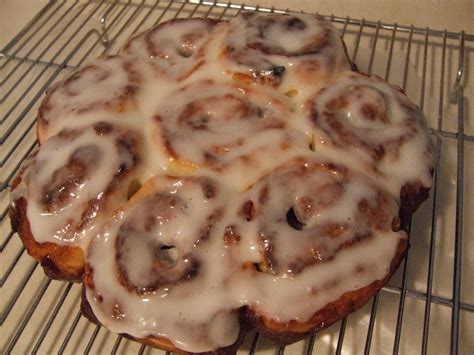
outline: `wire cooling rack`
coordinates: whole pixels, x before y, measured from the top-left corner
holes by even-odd
[[[340,30],[348,47],[349,55],[362,71],[375,73],[404,88],[411,99],[423,109],[436,149],[438,160],[431,197],[414,216],[411,231],[411,250],[388,285],[362,309],[322,332],[285,348],[277,348],[254,333],[249,334],[239,353],[288,354],[373,353],[474,354],[474,231],[474,126],[472,110],[473,88],[472,81],[474,36],[469,34],[332,16],[327,16]],[[162,353],[156,349],[149,348],[123,338],[85,320],[79,312],[80,285],[50,280],[27,254],[19,239],[11,230],[7,212],[9,200],[9,185],[20,164],[36,144],[35,125],[36,111],[47,87],[80,65],[102,54],[116,52],[119,45],[134,33],[171,18],[201,16],[223,19],[234,16],[242,11],[284,12],[280,10],[238,4],[206,1],[66,1],[51,0],[36,15],[1,51],[0,206],[1,297],[0,301],[1,349],[6,353],[113,353]]]

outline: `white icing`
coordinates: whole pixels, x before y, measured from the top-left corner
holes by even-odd
[[[227,26],[222,26],[217,37],[210,45],[217,49],[209,51],[208,56],[212,62],[217,61],[226,74],[243,73],[265,83],[276,84],[278,91],[284,94],[295,90],[299,96],[294,99],[299,103],[308,94],[320,88],[322,83],[328,80],[337,72],[349,69],[349,65],[341,39],[336,29],[328,22],[319,17],[295,13],[284,15],[265,15],[249,13],[232,19]],[[284,71],[281,75],[273,76],[270,72],[273,67],[283,67]],[[218,57],[211,57],[217,53]]]
[[[348,291],[357,289],[384,277],[388,271],[399,241],[407,237],[403,232],[381,231],[368,226],[364,233],[371,233],[370,237],[336,253],[333,260],[308,266],[296,275],[263,273],[242,269],[238,266],[249,260],[259,262],[262,258],[248,247],[259,234],[261,223],[271,223],[279,218],[268,216],[263,212],[249,223],[235,211],[241,205],[228,202],[246,200],[238,191],[228,189],[223,185],[217,185],[217,195],[209,199],[203,198],[198,181],[188,178],[157,178],[146,189],[148,194],[129,203],[108,226],[104,234],[95,238],[89,249],[88,261],[94,276],[94,290],[87,289],[88,298],[95,313],[108,328],[116,332],[125,332],[137,337],[145,337],[151,334],[166,337],[182,349],[189,351],[204,351],[232,344],[238,335],[237,316],[234,311],[244,305],[257,309],[276,321],[287,322],[291,320],[306,321],[315,309],[319,309]],[[158,222],[152,233],[142,236],[178,246],[181,255],[189,251],[200,261],[197,273],[190,279],[162,287],[143,295],[125,289],[115,277],[115,240],[119,229],[141,205],[146,206],[146,199],[171,194],[190,205],[169,217],[172,204],[164,205],[161,212],[153,214]],[[373,199],[375,191],[361,176],[349,176],[341,199],[323,216],[314,215],[318,221],[309,224],[319,224],[336,217],[336,222],[351,219],[352,229],[344,239],[337,239],[338,245],[358,236],[353,231],[363,226],[358,224],[357,203],[361,198]],[[287,184],[289,191],[277,183],[270,192],[272,199],[261,208],[284,219],[285,209],[270,209],[274,202],[287,199],[287,190],[293,196],[311,193],[311,182],[320,183],[315,175],[289,177],[284,173],[294,171],[291,163],[288,168],[282,168],[283,174],[269,175],[269,180],[282,178],[281,184]],[[297,234],[284,221],[274,224],[278,229],[277,246],[280,250],[275,258],[280,262],[286,258],[285,252],[292,253],[290,259],[295,260],[295,254],[307,251],[307,238]],[[208,239],[196,243],[209,215],[223,206],[227,206],[212,228]],[[242,244],[224,246],[224,232],[227,225],[233,225],[241,238]],[[108,316],[116,301],[126,318],[115,320]],[[329,237],[316,235],[311,238],[322,239],[320,249],[337,248]],[[258,193],[261,185],[270,182],[265,179],[247,192],[247,198]],[[144,264],[139,257],[127,264],[133,269],[140,270]],[[389,216],[397,216],[397,204],[393,201],[387,206]],[[140,244],[135,245],[137,254],[141,248]],[[141,214],[151,213],[146,207]],[[176,241],[176,235],[184,237]]]
[[[299,127],[313,137],[318,150],[325,152],[329,150],[328,154],[342,156],[344,152],[356,160],[357,168],[372,175],[377,179],[381,178],[385,188],[389,189],[395,196],[399,195],[401,187],[408,183],[419,181],[426,187],[430,187],[433,167],[432,144],[423,126],[423,118],[418,108],[407,99],[397,88],[374,76],[370,77],[352,72],[341,73],[330,85],[323,89],[307,104],[310,108],[302,117],[306,117]],[[350,138],[358,141],[345,141],[340,127],[336,129],[328,123],[328,119],[340,122],[342,129],[351,131]],[[375,109],[375,119],[369,119],[363,109],[366,104]],[[377,149],[383,146],[384,152],[381,158],[375,158],[369,149]],[[373,165],[378,174],[366,166]],[[344,104],[338,104],[333,102],[343,99]],[[360,141],[368,145],[368,149],[361,145]],[[335,108],[330,105],[344,105]]]
[[[387,200],[380,203],[376,200],[382,193],[365,177],[351,172],[342,166],[329,166],[324,162],[314,161],[311,156],[306,157],[289,163],[273,171],[254,186],[244,198],[254,202],[256,213],[254,231],[248,234],[264,240],[260,244],[269,246],[273,249],[269,252],[274,271],[283,277],[288,277],[299,272],[298,261],[308,265],[330,259],[342,245],[364,237],[368,233],[372,233],[376,226],[375,216],[384,227],[384,231],[390,230],[392,220],[398,213],[398,204],[385,193]],[[286,215],[292,207],[299,222],[303,223],[302,230],[295,231],[294,226],[287,222]],[[359,210],[358,202],[366,200],[377,215],[368,215]],[[260,202],[262,193],[264,193],[264,201]]]
[[[27,216],[36,241],[78,246],[85,250],[94,285],[87,285],[86,293],[95,315],[110,330],[138,337],[164,337],[183,350],[196,352],[212,350],[233,344],[240,333],[238,308],[249,307],[278,322],[307,321],[314,313],[347,292],[361,288],[388,275],[397,247],[407,235],[390,230],[392,220],[398,216],[400,190],[406,184],[419,182],[424,188],[431,185],[432,152],[418,109],[393,87],[381,80],[347,72],[349,65],[337,31],[319,17],[301,14],[286,16],[245,15],[217,24],[197,19],[172,21],[131,38],[119,56],[99,58],[53,89],[43,104],[41,118],[48,123],[38,126],[42,144],[35,156],[25,162],[20,185],[13,191],[12,200],[25,197],[28,203]],[[83,147],[96,147],[86,155],[92,162],[88,176],[71,189],[67,203],[52,212],[44,213],[44,189],[53,174],[70,159],[72,153]],[[344,92],[350,100],[336,114],[363,138],[381,145],[409,133],[409,137],[377,161],[362,148],[339,143],[321,117],[330,101]],[[132,166],[132,156],[116,149],[117,132],[129,131],[142,138],[140,162],[115,194],[104,196],[120,164]],[[92,223],[72,234],[63,227],[78,224],[88,200],[111,200],[99,209]],[[113,125],[115,134],[97,136],[91,127],[102,120]],[[125,195],[132,179],[146,183],[128,203]],[[276,67],[286,68],[281,76],[260,78],[258,72]],[[365,116],[366,103],[379,108],[377,119],[369,123]],[[303,230],[288,225],[287,213],[292,208]],[[288,31],[285,22],[294,18],[304,24],[299,31]],[[71,138],[60,138],[63,129],[80,132]],[[373,218],[358,203],[366,200]],[[121,263],[117,263],[116,245],[121,245]],[[250,81],[235,77],[236,73],[249,75]],[[253,202],[253,211],[243,208],[247,201]],[[324,37],[328,45],[316,45]],[[257,27],[264,25],[263,38]],[[312,115],[318,111],[317,125]],[[255,271],[256,263],[264,272]],[[268,186],[268,197],[262,192]]]
[[[228,277],[229,266],[226,260],[223,239],[218,237],[219,231],[223,230],[223,220],[217,217],[210,236],[203,239],[201,232],[209,222],[208,217],[227,205],[227,199],[232,192],[222,191],[223,187],[210,180],[210,184],[216,188],[214,197],[203,196],[202,182],[209,183],[207,178],[178,178],[158,177],[147,183],[146,189],[151,189],[144,198],[133,199],[125,208],[110,224],[105,233],[94,240],[89,249],[88,261],[93,270],[95,291],[88,289],[88,297],[94,310],[107,327],[116,332],[126,332],[138,337],[145,337],[151,334],[169,338],[181,348],[196,351],[204,351],[211,348],[224,346],[235,341],[239,331],[237,314],[232,311],[233,305],[226,305],[229,294],[227,289],[222,287],[222,282]],[[140,295],[135,292],[130,292],[120,285],[115,277],[106,276],[115,274],[115,240],[119,227],[129,220],[129,216],[151,197],[159,207],[152,217],[157,219],[151,233],[142,236],[167,244],[176,245],[181,256],[190,252],[198,260],[197,277],[183,280],[178,284],[165,285],[151,293]],[[115,302],[119,302],[125,318],[115,322],[108,315]],[[176,212],[167,204],[159,203],[165,196],[172,196],[180,201],[175,205],[180,207]],[[140,258],[129,263],[130,269],[140,269],[142,264]],[[137,212],[146,218],[150,213],[150,209]],[[96,301],[99,293],[103,298],[103,302]],[[176,314],[172,309],[179,310]]]
[[[91,114],[98,114],[106,112],[113,112],[117,114],[134,109],[134,98],[138,93],[138,83],[143,79],[138,70],[144,65],[119,56],[110,56],[99,58],[73,73],[61,83],[55,85],[40,108],[40,117],[43,121],[40,125],[40,129],[46,131],[41,136],[42,141],[59,133],[58,125],[62,125],[66,122],[71,124]]]
[[[202,55],[201,48],[209,38],[208,36],[213,28],[212,23],[202,19],[188,19],[190,20],[177,19],[157,26],[153,30],[144,32],[130,39],[123,49],[121,54],[149,59],[152,64],[160,74],[164,74],[174,79],[181,80],[185,78],[193,72],[202,62]]]
[[[98,223],[97,217],[106,218],[110,213],[110,207],[106,208],[107,203],[117,204],[125,202],[128,186],[127,181],[131,181],[134,176],[138,176],[138,169],[133,159],[141,159],[140,140],[134,131],[124,130],[111,126],[112,132],[100,135],[92,128],[62,131],[60,135],[51,138],[43,144],[23,174],[21,185],[14,198],[23,197],[27,199],[27,215],[35,240],[40,243],[51,242],[61,245],[79,246],[86,249],[89,238],[93,235]],[[121,134],[131,137],[134,141],[136,153],[126,149],[121,150],[117,143]],[[74,167],[67,167],[73,153],[78,164],[85,164],[88,168],[83,172]],[[83,216],[91,206],[90,201],[95,201],[96,205],[88,214],[92,220],[80,227]],[[129,170],[123,182],[115,176],[121,168]],[[110,184],[116,179],[119,186],[114,187]]]
[[[195,82],[175,92],[164,101],[155,117],[153,128],[155,133],[154,137],[158,147],[162,147],[161,153],[175,160],[197,167],[206,167],[218,170],[224,179],[233,181],[233,185],[243,189],[258,179],[265,171],[299,152],[307,150],[308,142],[306,137],[300,133],[286,129],[287,123],[292,114],[284,97],[280,98],[246,87],[229,84],[219,84],[209,80]]]

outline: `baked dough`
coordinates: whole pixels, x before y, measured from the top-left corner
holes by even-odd
[[[433,170],[433,149],[419,109],[407,99],[402,90],[375,76],[352,71],[343,43],[333,25],[316,15],[244,13],[228,21],[197,19],[173,19],[135,36],[115,55],[96,59],[51,88],[39,109],[38,128],[39,147],[27,160],[13,183],[11,215],[13,228],[18,232],[30,254],[41,263],[49,277],[84,282],[82,310],[89,319],[135,340],[168,350],[190,352],[235,352],[248,330],[255,328],[280,345],[294,342],[335,322],[360,307],[385,284],[395,270],[408,247],[406,227],[418,206],[428,196]]]

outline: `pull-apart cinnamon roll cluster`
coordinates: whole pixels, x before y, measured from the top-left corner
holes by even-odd
[[[320,16],[301,14],[270,14],[244,13],[226,22],[198,18],[170,20],[131,38],[117,55],[100,57],[51,87],[40,107],[37,130],[40,145],[25,162],[13,184],[11,219],[30,255],[41,263],[49,277],[84,282],[82,309],[87,317],[115,332],[166,350],[190,352],[235,352],[248,330],[255,328],[279,344],[292,343],[339,320],[362,305],[382,287],[395,270],[408,246],[406,226],[420,203],[427,198],[432,179],[433,151],[419,108],[409,101],[402,90],[375,76],[352,71],[343,42],[334,27]]]

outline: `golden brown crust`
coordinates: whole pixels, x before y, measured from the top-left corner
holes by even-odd
[[[146,345],[175,353],[182,354],[194,354],[180,349],[175,346],[169,341],[167,339],[154,337],[141,338],[137,338],[130,336],[126,334],[121,335],[128,338]],[[236,354],[239,347],[243,341],[245,337],[245,332],[241,330],[238,340],[233,344],[229,346],[222,348],[217,349],[214,351],[198,353],[196,354],[205,355],[225,355]]]
[[[25,198],[21,197],[12,204],[9,210],[9,214],[11,221],[13,231],[17,232],[29,254],[36,260],[40,262],[46,274],[51,278],[61,280],[77,282],[81,282],[85,264],[84,252],[78,247],[63,246],[53,243],[38,243],[34,238],[31,231],[30,224],[27,217],[27,202]]]

